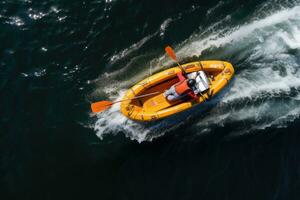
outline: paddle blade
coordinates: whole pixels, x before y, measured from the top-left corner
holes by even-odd
[[[101,102],[92,103],[91,105],[91,109],[93,113],[95,113],[103,111],[111,107],[113,103],[110,101],[99,101]]]
[[[170,46],[167,46],[165,49],[166,53],[174,60],[177,61],[176,55],[175,54],[173,50]]]

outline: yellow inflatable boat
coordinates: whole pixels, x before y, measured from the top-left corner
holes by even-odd
[[[177,77],[177,73],[181,72],[181,68],[177,67],[168,69],[153,75],[141,81],[128,90],[125,94],[122,100],[123,100],[120,107],[121,112],[127,117],[133,120],[140,121],[152,121],[161,119],[186,110],[194,106],[202,103],[211,98],[223,89],[234,75],[234,68],[230,63],[222,61],[200,61],[184,64],[182,66],[187,74],[188,75],[197,72],[204,72],[209,83],[205,91],[199,93],[199,98],[195,100],[191,98],[184,98],[180,100],[173,101],[169,101],[164,97],[164,92],[179,81]],[[140,98],[134,99],[133,98],[143,96]],[[127,99],[131,99],[133,100],[125,100]]]

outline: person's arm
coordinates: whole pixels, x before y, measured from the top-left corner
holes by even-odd
[[[177,77],[178,77],[180,82],[185,80],[187,79],[183,76],[182,72],[178,72],[180,73],[177,73]]]
[[[190,97],[196,100],[198,99],[198,96],[192,91],[191,91],[187,93]]]

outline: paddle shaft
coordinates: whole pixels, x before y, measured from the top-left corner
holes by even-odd
[[[183,73],[183,75],[186,75],[186,71],[185,70],[180,64],[177,60],[175,60],[178,66],[181,70]]]
[[[145,97],[149,96],[160,93],[158,92],[159,91],[155,92],[143,95],[137,96],[133,98],[124,99],[112,102],[111,104],[113,104],[125,101],[132,100]]]
[[[152,95],[159,93],[160,92],[155,92],[147,94],[134,97],[135,98],[124,99],[117,101],[112,102],[108,101],[102,101],[96,102],[91,104],[91,109],[93,113],[97,113],[105,110],[111,107],[113,104],[125,101],[130,100],[141,98]]]

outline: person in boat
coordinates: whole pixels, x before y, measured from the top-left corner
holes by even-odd
[[[181,72],[177,74],[178,79],[179,77],[179,82],[174,85],[169,88],[171,89],[166,90],[164,94],[168,101],[174,101],[182,98],[186,96],[190,96],[191,98],[196,99],[198,98],[196,94],[194,92],[192,88],[195,86],[196,82],[196,80],[194,79],[185,78],[182,73],[183,72]]]

